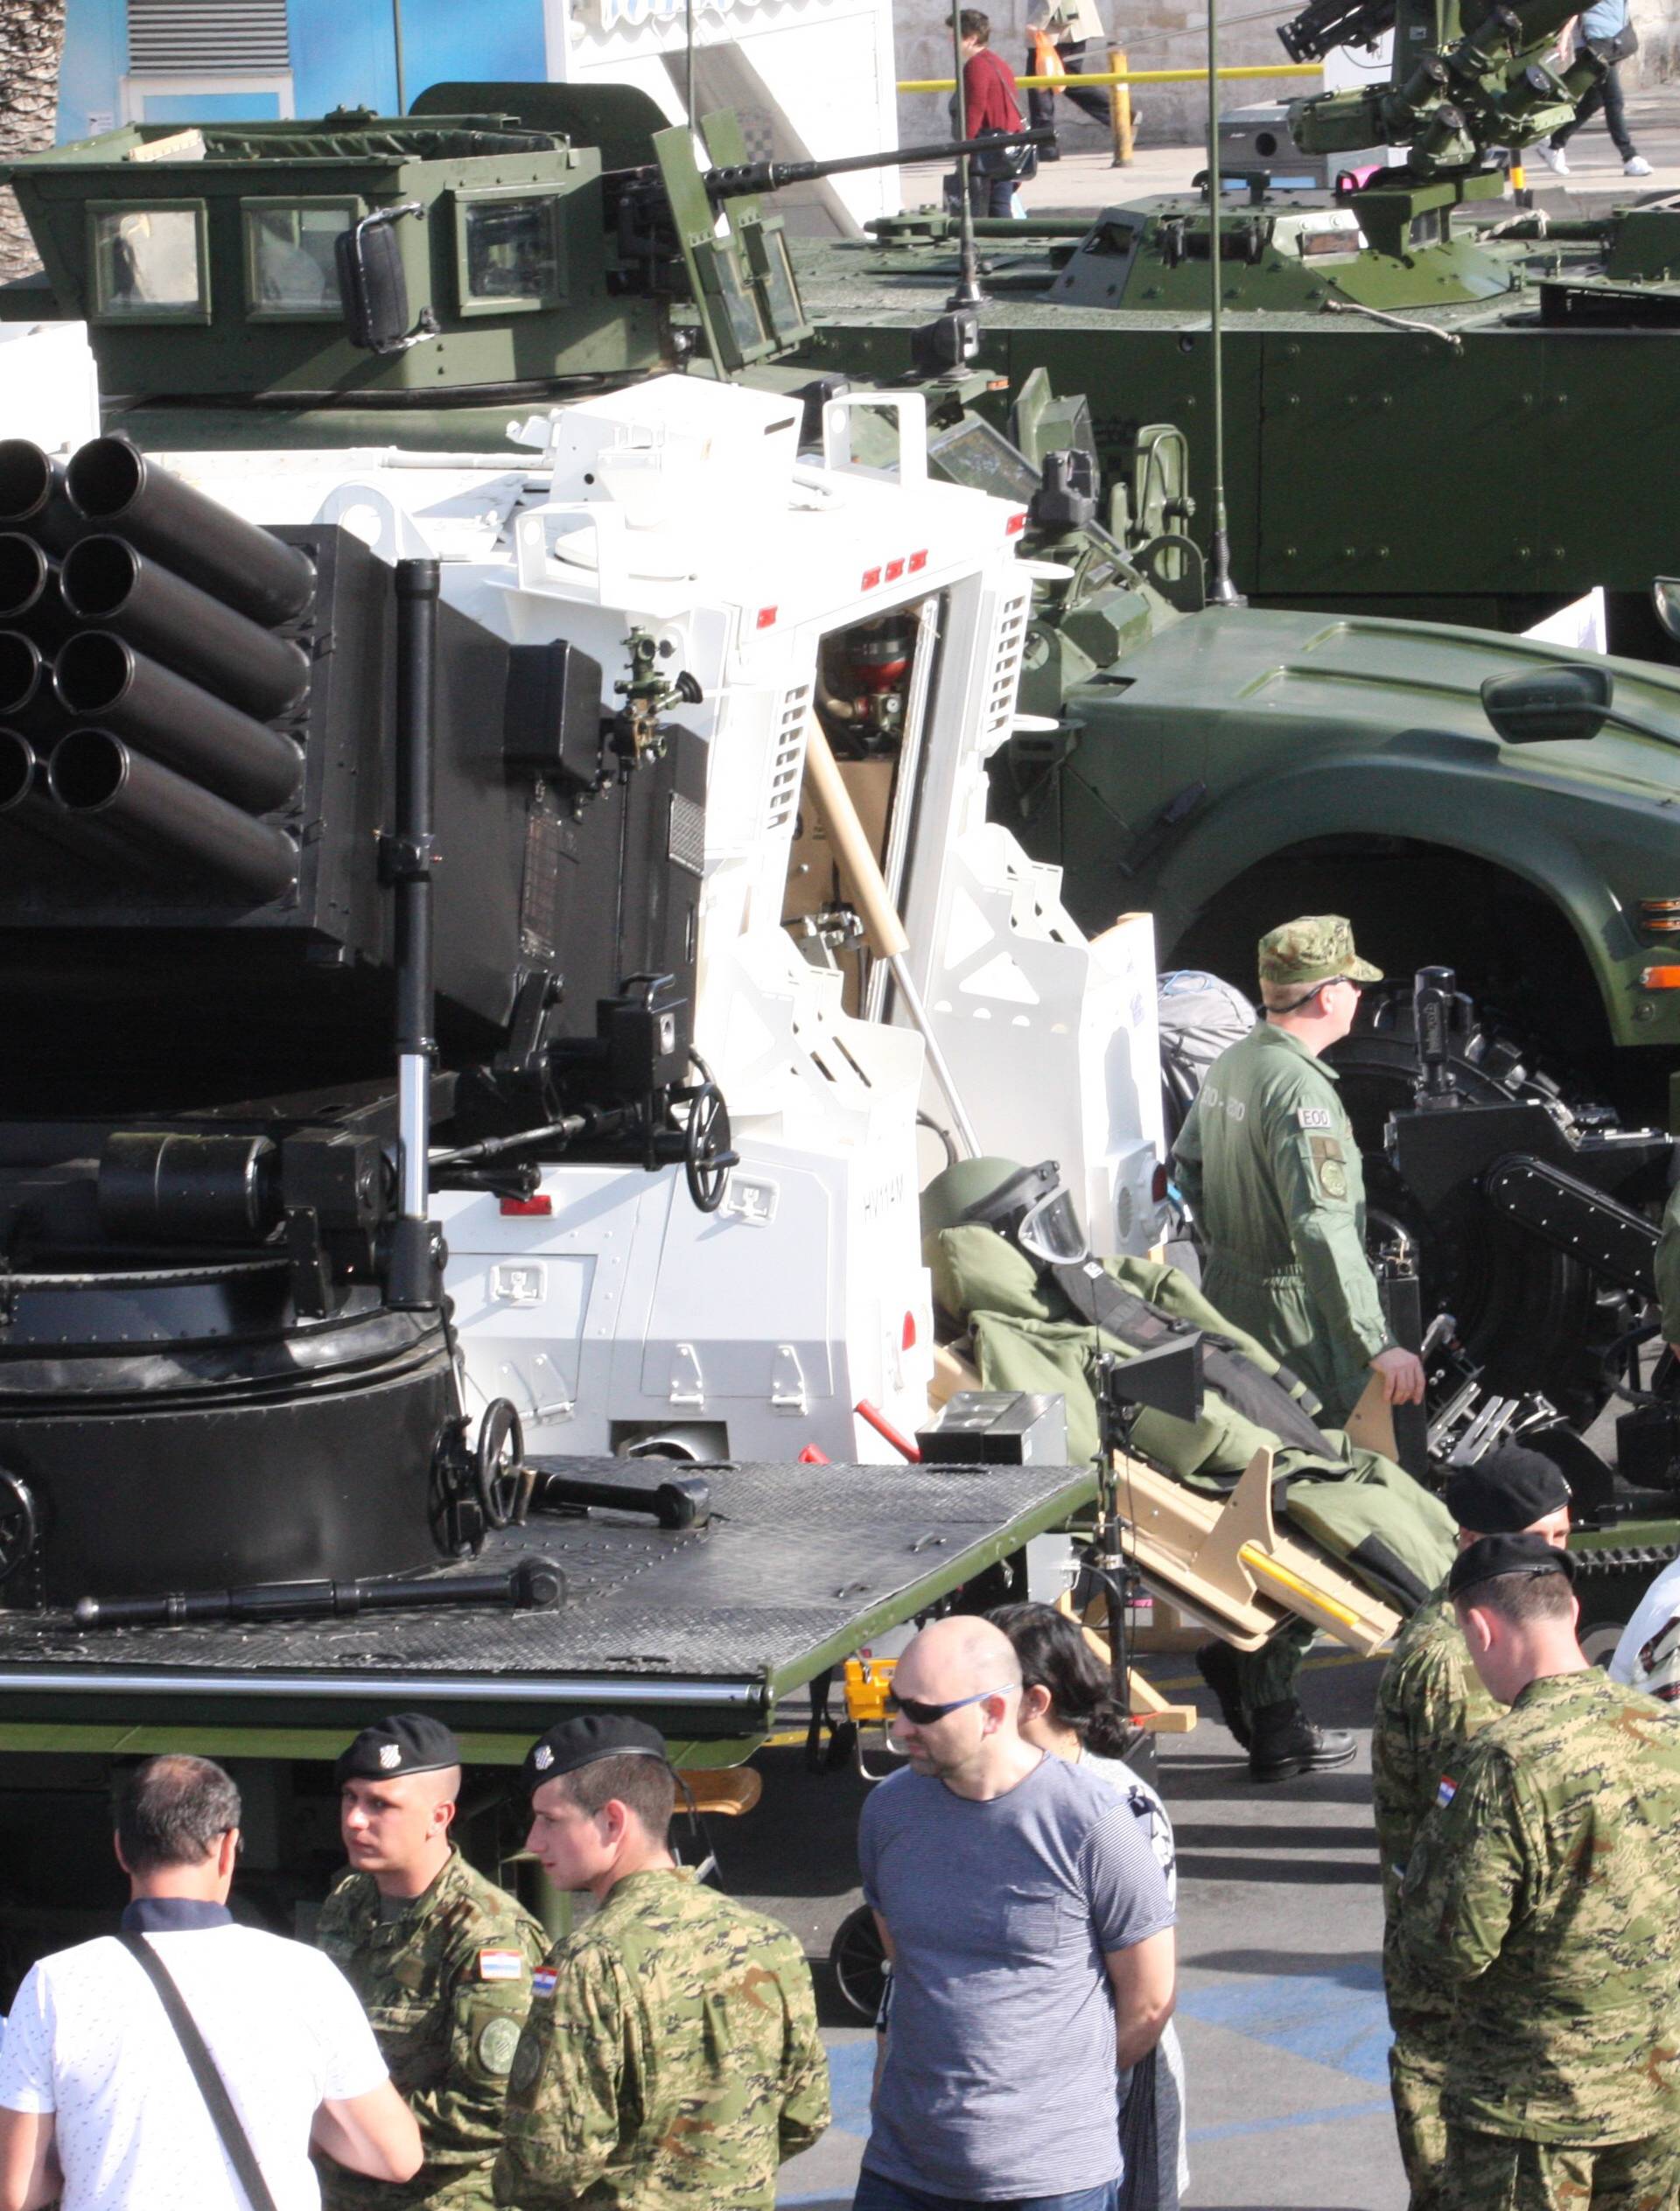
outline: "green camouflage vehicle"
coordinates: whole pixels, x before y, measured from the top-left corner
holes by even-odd
[[[1563,73],[1548,59],[1569,0],[1532,0],[1514,9],[1432,0],[1319,0],[1281,33],[1295,60],[1394,31],[1398,62],[1389,84],[1295,102],[1290,118],[1299,147],[1331,161],[1383,144],[1404,148],[1405,166],[1351,171],[1363,185],[1334,194],[1271,192],[1264,171],[1228,178],[1220,218],[1228,489],[1234,572],[1240,588],[1269,606],[1424,618],[1521,631],[1597,585],[1606,589],[1612,649],[1641,656],[1674,657],[1649,604],[1652,578],[1680,567],[1680,544],[1668,502],[1651,496],[1651,455],[1668,451],[1680,426],[1680,348],[1663,350],[1680,321],[1680,209],[1670,199],[1547,215],[1515,206],[1493,150],[1529,146],[1564,122],[1603,64],[1585,52]],[[978,225],[988,264],[977,361],[1018,388],[1035,369],[1090,397],[1104,466],[1123,465],[1139,424],[1171,420],[1190,433],[1197,510],[1208,517],[1210,209],[1200,194],[1121,202],[1090,218]],[[794,260],[816,334],[804,357],[830,370],[887,379],[909,371],[915,336],[951,292],[958,253],[952,219],[925,209],[872,224],[866,243],[799,241]]]

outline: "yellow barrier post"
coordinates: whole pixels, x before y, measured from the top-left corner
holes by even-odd
[[[1127,59],[1125,49],[1111,46],[1108,50],[1109,67],[1114,80],[1109,87],[1114,150],[1111,165],[1115,167],[1131,165],[1134,157],[1134,126],[1129,84],[1125,80]]]

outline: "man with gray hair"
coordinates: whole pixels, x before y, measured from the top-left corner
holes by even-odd
[[[57,2201],[67,2211],[317,2211],[320,2198],[309,2148],[386,2182],[410,2180],[422,2161],[418,2128],[392,2085],[355,1996],[338,1970],[312,1948],[234,1923],[227,1906],[239,1847],[240,1796],[228,1774],[208,1760],[175,1753],[150,1760],[125,1778],[116,1802],[116,1853],[131,1884],[120,1938],[102,1937],[40,1961],[26,1977],[11,2010],[0,2056],[0,2211],[32,2211]]]
[[[1088,1767],[1045,1754],[1020,1734],[1021,1668],[1010,1640],[989,1620],[956,1615],[922,1630],[899,1662],[889,1701],[894,1743],[909,1767],[882,1783],[865,1802],[858,1840],[864,1886],[893,1967],[879,2050],[872,2119],[853,2211],[956,2211],[956,2206],[1010,2204],[1017,2211],[1113,2211],[1122,2173],[1116,2076],[1152,2050],[1173,2009],[1175,1917],[1161,1872],[1122,1791]]]

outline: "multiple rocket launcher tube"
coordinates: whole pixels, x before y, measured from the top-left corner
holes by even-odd
[[[65,466],[24,439],[0,440],[0,829],[13,822],[121,868],[164,856],[262,905],[284,895],[298,878],[298,843],[286,829],[262,818],[295,800],[304,772],[303,745],[284,724],[304,709],[312,670],[305,647],[280,631],[310,610],[316,578],[309,558],[150,464],[125,439],[108,436],[86,444]]]

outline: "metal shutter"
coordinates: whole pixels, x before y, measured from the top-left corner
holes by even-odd
[[[128,0],[130,69],[135,74],[202,74],[283,73],[290,69],[286,0]]]

